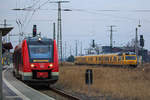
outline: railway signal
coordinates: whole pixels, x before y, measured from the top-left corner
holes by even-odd
[[[33,25],[33,36],[34,38],[37,34],[37,32],[36,25]]]
[[[144,41],[143,35],[140,35],[140,45],[142,48],[141,54],[142,56],[142,62],[141,62],[143,65],[143,53]]]
[[[140,45],[143,49],[144,45],[144,40],[143,35],[140,35]]]

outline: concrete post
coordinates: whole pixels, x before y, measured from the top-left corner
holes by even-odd
[[[2,88],[3,90],[2,86],[3,82],[2,81],[2,32],[0,30],[0,100],[3,100],[3,93]]]

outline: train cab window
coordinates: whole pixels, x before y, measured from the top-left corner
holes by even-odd
[[[52,51],[53,53],[52,45],[29,45],[30,58],[32,59],[39,58],[39,59],[42,58],[46,58],[47,59],[52,58],[52,53],[53,55]]]
[[[136,60],[136,56],[125,56],[125,59],[128,60]]]

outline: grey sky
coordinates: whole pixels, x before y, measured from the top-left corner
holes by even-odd
[[[113,28],[118,32],[114,32],[113,39],[115,41],[114,45],[117,46],[121,46],[127,44],[128,41],[132,41],[130,40],[135,37],[135,27],[137,27],[139,19],[141,20],[141,24],[142,26],[139,31],[141,32],[139,33],[144,35],[145,43],[145,48],[149,49],[150,51],[150,44],[149,46],[150,38],[150,21],[149,16],[150,18],[150,12],[146,11],[145,12],[141,12],[141,10],[146,10],[150,10],[149,6],[150,2],[149,0],[71,0],[70,3],[63,4],[61,8],[66,8],[74,10],[70,12],[62,12],[63,34],[63,40],[68,42],[67,44],[72,46],[72,48],[74,48],[75,40],[78,40],[83,42],[84,48],[87,48],[92,39],[95,39],[98,44],[105,45],[109,45],[109,37],[110,35],[108,30],[110,25],[116,25],[117,27]],[[16,23],[16,19],[20,19],[24,25],[26,26],[22,29],[26,33],[31,33],[32,31],[32,26],[33,24],[37,24],[38,30],[39,31],[45,36],[52,37],[52,23],[57,21],[57,10],[51,10],[53,9],[57,9],[57,4],[52,3],[48,3],[41,7],[41,10],[37,10],[34,14],[33,17],[32,14],[34,12],[32,11],[16,11],[10,10],[17,7],[18,8],[22,8],[30,6],[35,3],[35,2],[40,1],[40,2],[36,4],[34,8],[36,8],[47,0],[1,0],[0,7],[0,13],[1,11],[0,19],[0,23],[2,23],[4,19],[7,19],[9,24],[11,24],[15,27],[13,31],[10,33],[15,34],[16,34],[20,31],[18,31],[18,27]],[[18,44],[17,43],[15,39],[19,37],[11,37],[11,39],[14,45]],[[116,12],[108,11],[99,11],[102,10],[117,10]],[[32,19],[28,24],[28,21],[31,17],[31,15]],[[136,10],[140,10],[139,12],[134,11]],[[26,18],[27,20],[23,22]]]

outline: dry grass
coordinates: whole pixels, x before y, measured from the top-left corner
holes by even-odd
[[[69,66],[69,64],[60,67],[60,78],[56,85],[66,89],[70,91],[72,91],[80,93],[88,94],[88,87],[89,86],[85,85],[85,72],[87,68],[93,69],[93,85],[92,85],[90,90],[91,90],[89,95],[92,96],[98,96],[102,95],[111,96],[115,98],[126,98],[130,100],[136,99],[137,100],[149,100],[150,98],[150,64],[147,64],[140,68],[133,69],[110,67],[92,66],[77,66],[70,64],[73,66]]]

